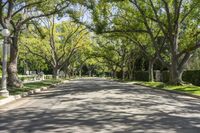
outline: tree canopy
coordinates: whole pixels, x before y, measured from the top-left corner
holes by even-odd
[[[0,23],[3,28],[10,28],[11,34],[7,39],[10,45],[10,51],[8,71],[8,78],[10,85],[20,86],[21,84],[17,77],[17,64],[21,67],[29,66],[29,68],[40,70],[45,69],[51,70],[55,78],[61,70],[65,72],[65,75],[88,73],[83,71],[104,72],[115,77],[117,77],[133,79],[134,72],[140,66],[141,70],[148,68],[149,80],[154,81],[154,69],[168,70],[170,74],[169,79],[171,84],[183,84],[182,75],[187,66],[190,68],[197,68],[198,63],[194,64],[190,60],[198,59],[199,55],[196,51],[200,46],[199,36],[200,30],[200,12],[199,8],[200,4],[199,0],[107,0],[27,0],[6,0],[0,2]],[[27,63],[37,64],[30,67]]]

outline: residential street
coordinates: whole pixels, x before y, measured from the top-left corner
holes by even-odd
[[[185,96],[152,89],[136,85],[131,85],[98,78],[86,78],[84,79],[78,79],[70,81],[64,84],[52,89],[33,96],[22,99],[4,106],[0,107],[0,133],[58,133],[166,133],[200,133],[200,99]]]

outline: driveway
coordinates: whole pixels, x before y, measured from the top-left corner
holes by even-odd
[[[69,133],[166,133],[200,133],[200,99],[196,99],[194,98],[152,89],[136,85],[130,85],[98,78],[86,78],[84,79],[76,79],[52,89],[30,97],[25,98],[9,104],[0,108],[0,132],[3,133]]]

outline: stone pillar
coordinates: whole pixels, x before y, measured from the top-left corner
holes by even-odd
[[[156,82],[160,82],[161,80],[161,74],[160,70],[156,70],[154,71],[155,75],[155,80]]]

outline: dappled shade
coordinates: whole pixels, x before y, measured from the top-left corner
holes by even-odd
[[[0,119],[0,132],[8,132],[12,133],[17,132],[58,132],[73,133],[77,132],[84,133],[91,133],[102,132],[106,133],[151,132],[153,133],[158,132],[195,132],[199,132],[200,128],[200,104],[199,99],[196,99],[184,96],[146,88],[145,87],[135,86],[99,79],[82,79],[80,80],[75,80],[63,85],[58,86],[57,89],[53,89],[47,92],[32,96],[30,103],[23,105],[19,108],[2,113]]]

